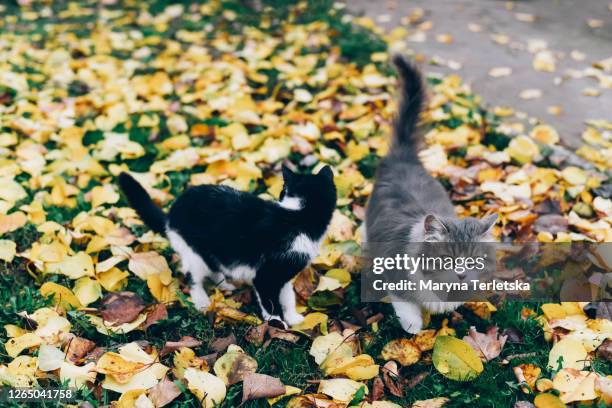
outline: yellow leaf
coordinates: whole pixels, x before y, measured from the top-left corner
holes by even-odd
[[[9,202],[14,203],[22,199],[27,197],[27,193],[23,187],[16,181],[12,177],[8,176],[0,177],[0,200],[4,200]]]
[[[118,193],[115,189],[112,184],[106,184],[102,186],[97,186],[93,188],[90,193],[91,195],[91,199],[92,207],[95,208],[103,204],[113,204],[117,203],[120,197]]]
[[[96,372],[104,374],[111,375],[115,381],[121,384],[125,384],[139,371],[146,365],[144,363],[131,361],[124,359],[120,354],[112,352],[108,352],[103,355],[100,358],[96,363]]]
[[[278,402],[282,399],[288,396],[295,395],[301,393],[301,389],[296,387],[285,385],[285,392],[284,394],[277,397],[267,399],[269,405],[272,406]]]
[[[426,400],[415,401],[411,407],[412,408],[438,408],[443,407],[446,403],[450,401],[448,398],[444,397],[436,397],[438,398],[434,398]]]
[[[113,333],[121,334],[125,334],[137,329],[145,321],[147,316],[146,313],[142,313],[133,321],[128,323],[124,323],[119,325],[113,325],[109,322],[105,322],[101,317],[92,315],[88,315],[89,320],[97,329],[101,333],[105,335],[109,335]]]
[[[187,368],[185,371],[185,378],[189,389],[201,402],[203,408],[213,408],[221,403],[225,399],[226,391],[225,383],[219,378],[209,373],[198,370],[194,368]]]
[[[541,143],[551,145],[555,144],[559,142],[560,138],[556,130],[552,127],[548,125],[538,125],[533,128],[530,134],[531,137]]]
[[[82,251],[81,251],[72,256],[67,256],[60,262],[47,264],[46,272],[53,273],[62,274],[72,279],[78,279],[85,276],[94,276],[94,268],[93,261],[90,255]]]
[[[122,394],[118,401],[114,402],[113,405],[114,408],[134,408],[138,406],[138,408],[144,408],[137,405],[137,400],[142,396],[146,396],[146,389],[135,389],[126,392]]]
[[[16,254],[16,243],[10,240],[0,239],[0,260],[11,263],[13,259]]]
[[[122,271],[116,267],[113,267],[107,271],[98,273],[97,278],[103,288],[108,291],[116,291],[120,289],[127,284],[127,278],[130,274],[128,272]]]
[[[301,323],[297,325],[292,326],[292,330],[312,330],[316,325],[320,326],[321,333],[326,334],[327,332],[327,325],[328,317],[326,314],[319,312],[314,312],[306,315]]]
[[[316,364],[322,364],[329,354],[336,349],[343,343],[344,339],[342,335],[337,332],[333,332],[326,335],[320,336],[314,339],[310,349],[309,354],[314,357]],[[313,324],[313,326],[318,323],[314,322],[308,322]],[[326,320],[327,318],[326,314],[325,316]],[[308,318],[308,316],[304,319]],[[313,321],[316,319],[312,319]],[[352,351],[351,354],[352,357]]]
[[[41,287],[39,291],[43,297],[53,296],[53,301],[55,305],[59,304],[62,308],[67,310],[76,309],[82,307],[81,303],[71,290],[61,285],[57,284],[53,282],[45,282]]]
[[[75,295],[83,306],[86,306],[96,301],[101,297],[102,293],[102,289],[100,283],[97,281],[88,277],[84,277],[79,279],[75,282],[74,291],[73,289]]]
[[[159,274],[170,270],[166,260],[164,257],[155,252],[151,251],[152,252],[145,252],[135,253],[131,255],[128,265],[129,270],[141,279],[146,280],[151,275]]]
[[[179,290],[178,283],[172,276],[170,270],[168,270],[162,273],[147,276],[147,285],[154,298],[160,302],[167,303],[177,300],[177,291]]]
[[[412,340],[406,339],[397,339],[389,342],[384,346],[381,355],[384,360],[395,360],[403,366],[408,366],[414,364],[419,361],[421,355],[421,351],[417,345]]]
[[[531,139],[526,136],[521,135],[512,139],[509,144],[505,151],[509,154],[511,158],[522,164],[531,162],[539,159],[540,155],[540,151],[537,145]]]
[[[597,395],[595,389],[595,381],[598,377],[596,373],[585,371],[581,371],[571,368],[564,368],[557,373],[553,379],[553,386],[562,393],[560,398],[562,402],[567,403],[578,401],[588,401],[597,398]]]
[[[42,339],[34,333],[26,333],[21,336],[9,339],[5,344],[5,348],[9,356],[14,358],[18,355],[25,349],[26,349],[40,345],[42,343]]]
[[[549,354],[548,368],[555,370],[559,367],[562,368],[573,368],[579,370],[583,369],[587,365],[589,364],[588,359],[588,354],[581,342],[571,339],[562,339],[554,345]],[[560,358],[563,361],[559,364]]]
[[[256,360],[247,354],[238,346],[234,345],[230,345],[226,353],[217,360],[214,365],[214,373],[227,385],[231,385],[242,381],[245,375],[250,372],[256,372],[258,365]]]
[[[534,405],[538,408],[566,408],[566,406],[557,396],[547,393],[543,393],[545,394],[540,394],[535,397],[534,401]]]
[[[96,376],[95,363],[91,362],[79,367],[69,362],[62,362],[60,369],[60,380],[63,382],[67,381],[70,387],[79,388],[84,387],[88,381],[94,383]]]
[[[458,381],[465,381],[470,380],[478,376],[484,369],[482,362],[472,347],[462,340],[449,336],[438,336],[435,342],[432,359],[436,369],[447,378]]]
[[[14,231],[24,226],[27,222],[27,218],[25,214],[21,211],[17,211],[7,215],[0,213],[0,234],[3,234]]]
[[[368,395],[368,389],[366,385],[356,381],[348,379],[339,378],[335,379],[323,380],[319,383],[318,392],[329,396],[334,399],[334,401],[346,403],[350,402],[355,394],[362,388],[365,388],[365,394]]]

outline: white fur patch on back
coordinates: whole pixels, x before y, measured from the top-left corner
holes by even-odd
[[[309,237],[305,233],[301,233],[297,235],[292,244],[290,250],[296,252],[307,255],[309,258],[311,260],[317,256],[320,250],[322,238],[318,240],[314,240]]]
[[[303,208],[302,205],[302,200],[298,197],[293,197],[285,196],[282,200],[278,202],[279,206],[289,210],[300,210]]]

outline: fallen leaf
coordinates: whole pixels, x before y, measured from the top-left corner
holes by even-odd
[[[148,390],[148,396],[151,401],[156,408],[160,408],[169,404],[175,399],[182,394],[181,390],[175,384],[166,377],[165,377],[156,385]]]
[[[482,372],[484,368],[480,359],[472,347],[465,342],[454,337],[448,336],[438,336],[434,346],[432,359],[436,369],[447,378],[458,381],[467,381],[476,377]]]
[[[471,346],[478,354],[481,359],[486,362],[496,358],[501,352],[506,341],[507,337],[503,335],[498,335],[498,327],[492,327],[488,329],[486,334],[477,332],[475,327],[472,326],[469,330],[468,335],[462,339]]]
[[[99,309],[103,319],[108,322],[114,325],[118,325],[134,321],[144,309],[145,307],[144,303],[141,297],[134,292],[125,292],[109,293],[103,298]]]
[[[244,376],[243,385],[243,391],[242,402],[263,398],[273,398],[285,394],[285,387],[279,379],[264,374],[248,373]]]

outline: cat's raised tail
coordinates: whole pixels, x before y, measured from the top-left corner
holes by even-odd
[[[140,217],[149,228],[158,233],[165,235],[166,223],[166,214],[154,203],[149,195],[139,182],[135,180],[132,176],[124,172],[119,175],[119,186],[126,197],[131,207],[134,208]]]
[[[404,152],[416,157],[418,141],[414,131],[418,122],[425,98],[425,87],[422,75],[415,65],[409,61],[404,56],[398,55],[393,56],[393,62],[396,67],[400,78],[401,94],[398,112],[394,125],[394,143],[395,147]]]

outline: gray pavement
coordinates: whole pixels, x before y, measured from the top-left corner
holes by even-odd
[[[592,119],[612,120],[612,91],[610,81],[612,72],[592,68],[592,64],[612,57],[612,0],[531,0],[508,2],[493,0],[388,0],[382,1],[350,0],[345,2],[351,13],[369,16],[387,30],[404,25],[408,30],[407,47],[429,60],[438,60],[442,65],[424,65],[426,71],[446,74],[457,73],[481,96],[487,106],[508,106],[554,126],[558,131],[564,144],[574,148],[580,145],[585,120]],[[554,72],[545,72],[534,69],[533,62],[538,50],[547,50],[539,55],[545,64],[549,53],[555,62]],[[532,99],[525,99],[520,96],[523,90],[540,90],[542,96]],[[494,77],[490,75],[491,68],[505,68],[493,72],[499,74],[511,68],[511,75]],[[588,73],[594,73],[604,79],[598,79]],[[413,16],[411,23],[406,20],[409,15]],[[420,18],[418,8],[424,12]]]

